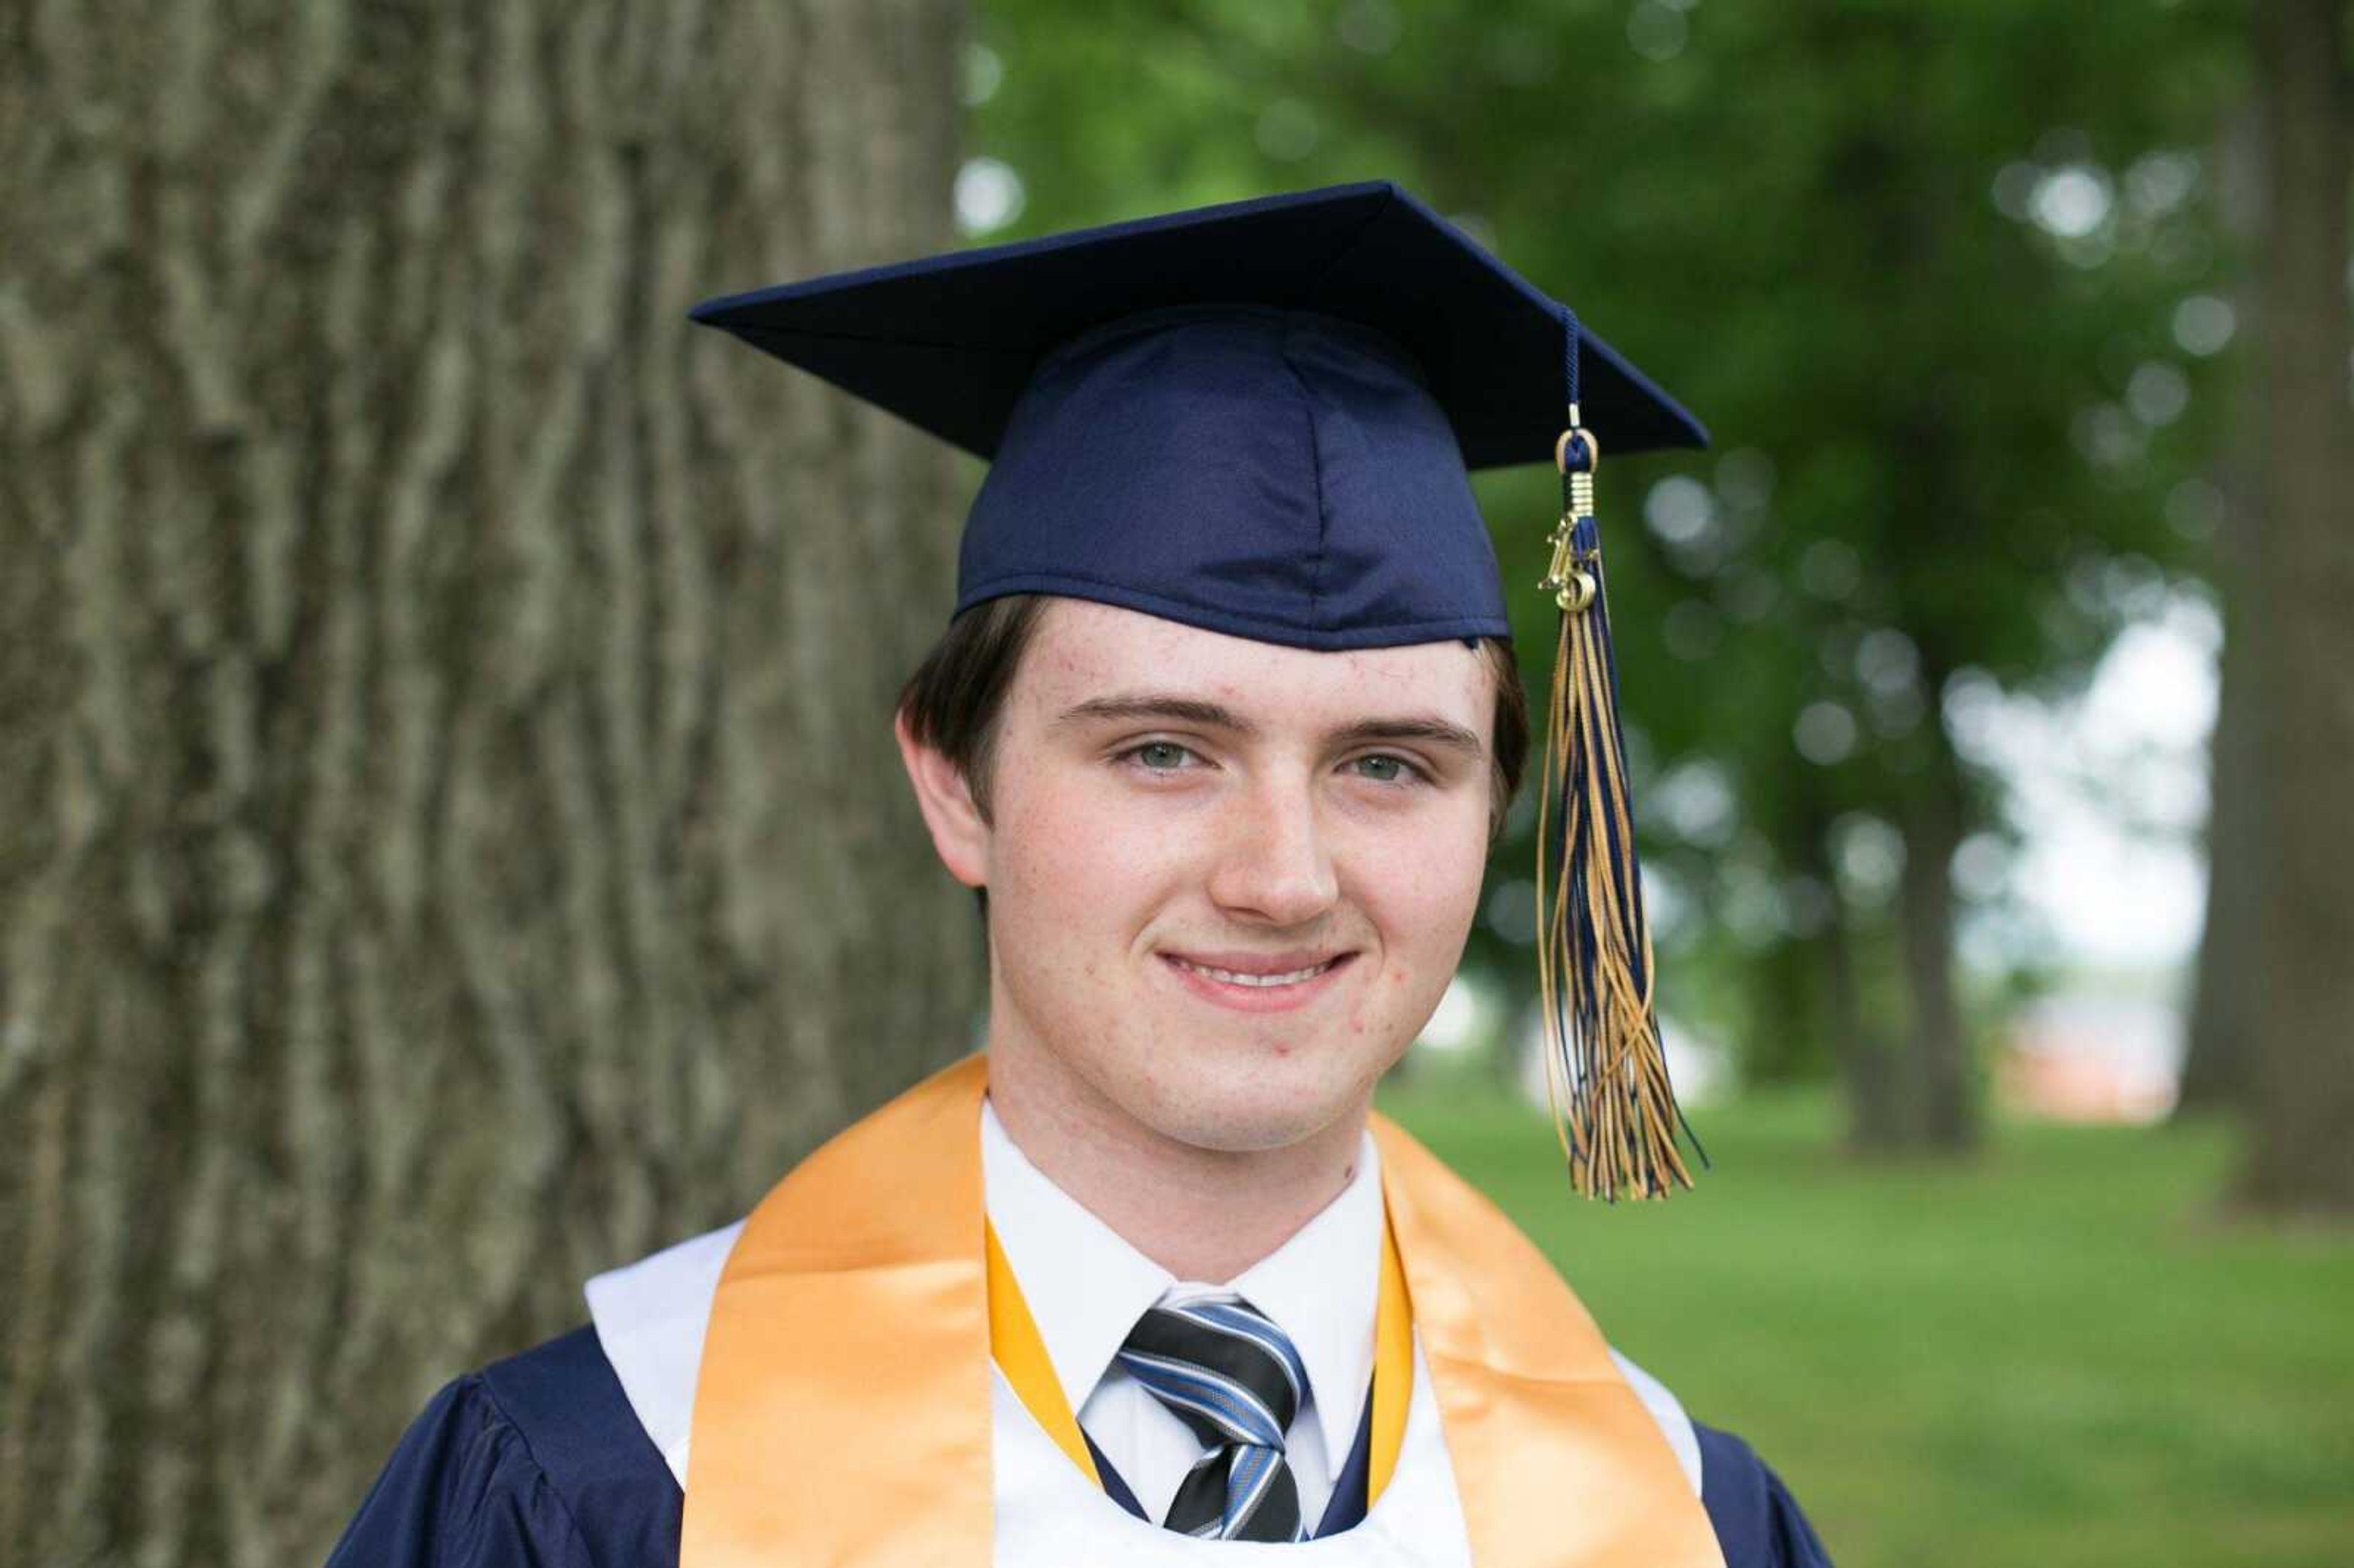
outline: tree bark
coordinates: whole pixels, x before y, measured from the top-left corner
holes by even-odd
[[[896,770],[888,706],[949,606],[956,476],[936,444],[682,320],[700,294],[935,249],[948,238],[960,10],[948,0],[311,4],[274,7],[86,3],[0,16],[0,1526],[6,1562],[274,1564],[321,1559],[409,1414],[452,1372],[579,1321],[582,1277],[739,1213],[801,1150],[970,1038],[982,977],[969,902],[938,870]]]
[[[2204,840],[2208,874],[2206,901],[2187,1022],[2178,1107],[2191,1112],[2240,1109],[2251,1097],[2251,1040],[2256,1030],[2260,971],[2255,943],[2262,895],[2256,884],[2264,779],[2255,745],[2260,725],[2255,710],[2266,698],[2248,657],[2252,632],[2263,611],[2254,601],[2257,547],[2262,538],[2262,414],[2258,378],[2235,365],[2214,481],[2224,500],[2224,517],[2215,546],[2224,639],[2219,662],[2216,721],[2210,742],[2209,810]],[[2253,103],[2231,117],[2217,143],[2215,164],[2221,227],[2253,254],[2260,248],[2264,147],[2259,118]],[[2260,318],[2260,303],[2252,281],[2243,277],[2233,291],[2235,310],[2243,323]]]
[[[2354,1215],[2354,842],[2346,815],[2354,789],[2354,533],[2347,525],[2354,482],[2354,415],[2348,394],[2354,318],[2349,301],[2349,188],[2354,182],[2354,88],[2340,0],[2268,0],[2257,9],[2257,46],[2270,188],[2262,264],[2261,368],[2265,403],[2264,533],[2254,570],[2264,614],[2253,626],[2253,665],[2265,693],[2257,743],[2270,809],[2262,833],[2261,1025],[2255,1043],[2254,1139],[2241,1189],[2250,1202],[2270,1211]]]
[[[1930,767],[1899,809],[1906,858],[1899,884],[1900,933],[1909,1011],[1908,1028],[1917,1097],[1920,1144],[1929,1149],[1957,1153],[1976,1147],[1978,1123],[1969,1048],[1954,980],[1956,907],[1951,866],[1963,837],[1963,789],[1958,762],[1943,740],[1933,747]]]
[[[1847,1149],[1853,1154],[1878,1158],[1916,1146],[1920,1140],[1918,1061],[1868,1019],[1856,951],[1854,916],[1833,860],[1831,821],[1819,810],[1804,813],[1792,843],[1799,866],[1831,891],[1831,910],[1820,931],[1789,950],[1804,961],[1820,1003],[1805,1012],[1827,1037],[1847,1109]]]
[[[1847,1143],[1852,1153],[1881,1157],[1918,1144],[1922,1139],[1917,1057],[1901,1051],[1866,1022],[1850,932],[1843,912],[1833,918],[1819,939],[1828,1015],[1850,1113]]]
[[[2262,899],[2254,840],[2262,829],[2262,776],[2253,746],[2262,696],[2248,668],[2245,591],[2228,613],[2220,672],[2216,723],[2210,747],[2210,809],[2205,838],[2209,887],[2196,959],[2178,1105],[2184,1111],[2221,1111],[2243,1107],[2251,1097],[2252,1038],[2258,1027],[2260,960],[2256,938]],[[2236,577],[2243,566],[2229,563],[2226,572]]]

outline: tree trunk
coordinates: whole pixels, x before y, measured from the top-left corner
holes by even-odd
[[[2339,0],[2267,0],[2256,12],[2269,185],[2262,268],[2261,368],[2265,397],[2265,534],[2255,561],[2262,615],[2251,655],[2260,685],[2269,694],[2257,742],[2271,808],[2262,830],[2261,1025],[2255,1042],[2255,1134],[2242,1188],[2248,1200],[2267,1210],[2354,1215],[2354,861],[2347,814],[2354,791],[2354,533],[2347,525],[2354,492],[2354,423],[2348,382],[2354,323],[2349,302],[2349,184],[2354,184],[2354,89]]]
[[[2257,884],[2256,835],[2263,831],[2260,789],[2264,786],[2253,747],[2262,698],[2250,667],[2245,590],[2228,612],[2220,673],[2215,728],[2210,745],[2210,809],[2205,838],[2209,878],[2204,919],[2195,966],[2178,1103],[2186,1111],[2228,1110],[2243,1107],[2250,1097],[2252,1041],[2261,1003],[2256,934],[2263,895]],[[2245,563],[2227,563],[2226,575],[2238,579]],[[2235,511],[2231,525],[2236,530],[2250,525]]]
[[[2208,875],[2206,902],[2186,1029],[2179,1107],[2192,1112],[2242,1107],[2250,1097],[2251,1040],[2255,1031],[2260,969],[2255,948],[2261,895],[2256,884],[2264,779],[2254,746],[2260,725],[2254,709],[2266,698],[2249,661],[2250,631],[2263,613],[2253,601],[2257,546],[2262,538],[2262,414],[2258,378],[2235,366],[2215,482],[2225,502],[2221,530],[2214,545],[2225,631],[2218,672],[2217,717],[2210,743],[2209,815],[2204,838]],[[2253,105],[2232,116],[2218,142],[2215,167],[2221,226],[2253,254],[2261,247],[2263,152],[2259,118]],[[2234,291],[2236,310],[2243,323],[2258,319],[2260,301],[2244,277]]]
[[[1951,866],[1962,839],[1962,779],[1949,747],[1935,746],[1930,767],[1899,808],[1906,859],[1899,883],[1900,930],[1909,1014],[1909,1041],[1917,1083],[1920,1143],[1931,1149],[1958,1153],[1976,1146],[1978,1119],[1967,1039],[1953,978],[1956,925]]]
[[[970,1038],[981,975],[969,902],[933,865],[887,736],[889,700],[949,605],[954,472],[934,443],[682,321],[699,294],[933,249],[948,238],[960,10],[947,0],[683,4],[319,0],[275,8],[87,4],[15,8],[0,37],[0,1558],[14,1563],[281,1563],[320,1560],[408,1414],[452,1372],[580,1320],[583,1276],[738,1213],[801,1150]]]
[[[1917,1062],[1869,1025],[1865,1017],[1850,933],[1843,913],[1833,919],[1819,938],[1827,1007],[1849,1108],[1848,1145],[1852,1151],[1869,1156],[1887,1154],[1919,1143],[1921,1133]]]
[[[1799,1080],[1807,1075],[1807,1053],[1819,1047],[1826,1025],[1819,989],[1814,937],[1787,934],[1744,962],[1744,996],[1734,1049],[1744,1084],[1751,1086]]]
[[[1808,814],[1793,843],[1805,871],[1831,891],[1831,911],[1821,930],[1801,949],[1812,965],[1822,1002],[1812,1012],[1828,1037],[1848,1112],[1847,1146],[1851,1152],[1870,1157],[1888,1154],[1916,1145],[1920,1138],[1916,1062],[1868,1020],[1857,959],[1850,908],[1833,862],[1830,821],[1818,813]]]

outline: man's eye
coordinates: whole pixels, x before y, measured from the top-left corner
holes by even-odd
[[[1403,758],[1388,754],[1373,754],[1354,759],[1352,765],[1360,769],[1361,776],[1382,783],[1403,783],[1413,782],[1421,777],[1419,769]]]
[[[1124,755],[1150,771],[1175,771],[1182,768],[1185,759],[1193,755],[1188,748],[1176,743],[1165,742],[1150,742],[1132,748]]]

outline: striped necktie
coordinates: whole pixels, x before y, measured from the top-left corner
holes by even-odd
[[[1206,1449],[1181,1485],[1163,1524],[1168,1528],[1203,1538],[1288,1542],[1305,1539],[1296,1483],[1285,1458],[1285,1436],[1307,1394],[1307,1372],[1295,1348],[1280,1330],[1239,1298],[1230,1294],[1148,1308],[1117,1356],[1121,1366],[1163,1405],[1190,1427]]]

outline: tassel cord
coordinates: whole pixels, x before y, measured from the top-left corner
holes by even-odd
[[[1620,1194],[1650,1197],[1693,1182],[1677,1143],[1688,1138],[1704,1168],[1708,1159],[1672,1094],[1652,995],[1655,959],[1640,885],[1600,552],[1592,515],[1594,443],[1576,423],[1576,323],[1564,308],[1564,384],[1572,422],[1555,453],[1563,476],[1563,513],[1547,586],[1562,607],[1540,772],[1537,874],[1540,1002],[1544,1021],[1547,1087],[1564,1158],[1576,1189],[1614,1202]]]

